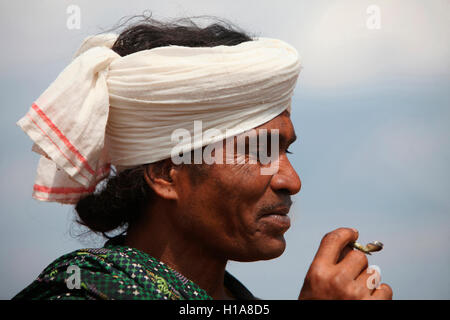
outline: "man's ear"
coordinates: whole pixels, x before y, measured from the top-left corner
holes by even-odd
[[[144,177],[147,183],[154,192],[160,197],[169,200],[178,200],[178,194],[177,189],[175,184],[177,180],[178,170],[172,163],[169,158],[165,160],[161,161],[147,166],[144,173]]]

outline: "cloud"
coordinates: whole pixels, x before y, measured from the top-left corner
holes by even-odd
[[[336,87],[362,85],[376,81],[383,82],[386,77],[399,76],[407,76],[414,77],[446,74],[450,74],[450,44],[448,40],[450,24],[449,1],[430,1],[425,4],[423,1],[369,1],[351,0],[349,1],[337,1],[330,5],[324,6],[319,16],[309,27],[310,31],[304,45],[302,53],[305,67],[303,77],[303,84],[307,87]],[[381,18],[381,29],[369,30],[365,24],[369,16],[366,12],[367,7],[374,3],[380,8]]]
[[[361,139],[360,143],[349,156],[341,175],[351,181],[358,181],[367,185],[369,181],[371,186],[388,197],[401,196],[406,197],[413,201],[419,201],[418,196],[430,206],[436,206],[444,210],[450,210],[450,202],[447,194],[450,187],[448,172],[448,162],[450,158],[450,153],[447,147],[450,143],[450,133],[445,123],[431,120],[424,122],[418,119],[412,120],[402,119],[381,124],[365,139]]]

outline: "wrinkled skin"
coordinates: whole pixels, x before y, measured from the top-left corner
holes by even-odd
[[[348,299],[355,300],[392,299],[393,294],[390,286],[383,283],[376,289],[367,284],[370,277],[374,278],[374,271],[367,271],[368,265],[368,260],[366,255],[360,251],[349,248],[347,244],[357,239],[358,233],[355,229],[345,228],[339,228],[325,235],[322,240],[320,246],[305,278],[304,284],[300,294],[299,299]]]
[[[256,132],[262,129],[278,129],[280,137],[278,171],[271,175],[261,175],[261,168],[268,165],[247,162],[253,155],[249,152],[228,154],[223,141],[223,163],[196,165],[174,165],[169,159],[156,169],[156,166],[148,166],[146,180],[157,196],[155,201],[149,205],[147,212],[138,222],[130,226],[127,237],[127,244],[144,251],[163,261],[195,282],[203,288],[215,299],[233,299],[223,286],[223,274],[228,260],[251,261],[272,259],[281,255],[285,249],[284,233],[288,230],[290,223],[286,217],[291,205],[291,196],[299,192],[302,184],[287,156],[289,145],[296,139],[289,112],[285,111],[274,119],[256,128]],[[354,281],[357,270],[363,271],[366,262],[360,252],[345,252],[345,243],[354,238],[343,231],[337,231],[326,236],[309,271],[299,298],[306,299],[375,298],[389,298],[388,289],[378,290],[371,297],[364,289],[363,279]],[[234,157],[237,163],[227,164],[225,159]],[[344,258],[340,264],[336,264],[340,255]]]
[[[257,128],[274,129],[279,129],[280,140],[279,161],[279,171],[273,175],[261,175],[260,170],[262,165],[249,163],[250,154],[233,154],[236,164],[214,164],[207,167],[207,177],[193,188],[187,175],[181,179],[179,205],[178,209],[180,213],[173,221],[186,236],[195,235],[199,244],[229,260],[250,261],[275,258],[281,255],[285,248],[285,241],[283,235],[290,226],[286,224],[281,226],[271,224],[266,217],[260,216],[263,212],[282,209],[289,211],[291,203],[290,196],[299,192],[301,185],[300,179],[289,161],[286,151],[289,145],[295,138],[295,132],[289,117],[287,113]],[[231,156],[224,151],[224,158]]]

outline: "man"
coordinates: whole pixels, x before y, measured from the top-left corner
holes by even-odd
[[[297,138],[290,117],[290,100],[300,68],[297,52],[286,43],[273,39],[252,39],[243,33],[218,24],[203,28],[195,26],[165,25],[152,21],[128,28],[119,37],[103,36],[90,38],[83,44],[74,60],[38,100],[18,125],[35,141],[34,150],[42,155],[33,195],[38,200],[75,203],[80,223],[102,234],[122,228],[122,234],[111,239],[100,249],[81,249],[63,256],[49,265],[32,284],[14,298],[22,299],[255,299],[242,284],[225,270],[228,260],[251,261],[272,259],[281,255],[285,248],[284,234],[291,224],[288,215],[292,196],[300,191],[301,183],[287,156],[289,146]],[[367,288],[367,259],[363,253],[349,249],[348,244],[357,239],[357,230],[342,228],[325,235],[300,292],[299,299],[391,299],[391,288],[383,283],[378,290]],[[110,177],[101,189],[96,185],[109,174],[110,163],[117,168],[117,174]],[[206,129],[198,131],[198,122]]]

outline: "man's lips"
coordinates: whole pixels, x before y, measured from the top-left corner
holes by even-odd
[[[265,223],[266,227],[268,227],[273,230],[274,230],[278,233],[279,232],[283,232],[289,229],[291,223],[290,218],[287,214],[289,210],[287,208],[282,210],[277,210],[273,212],[265,214],[264,215],[260,217],[260,221]]]
[[[284,216],[288,214],[290,209],[289,207],[279,207],[275,209],[272,209],[268,212],[263,212],[261,215],[261,217],[271,215],[282,215]]]
[[[278,232],[283,232],[290,228],[290,218],[288,215],[292,202],[288,197],[283,203],[275,205],[267,206],[260,211],[258,216],[260,220],[268,224],[265,225]]]
[[[261,217],[269,215],[287,215],[289,212],[290,208],[292,204],[292,200],[289,198],[285,198],[282,202],[274,205],[270,205],[266,206],[259,212],[258,216]]]

